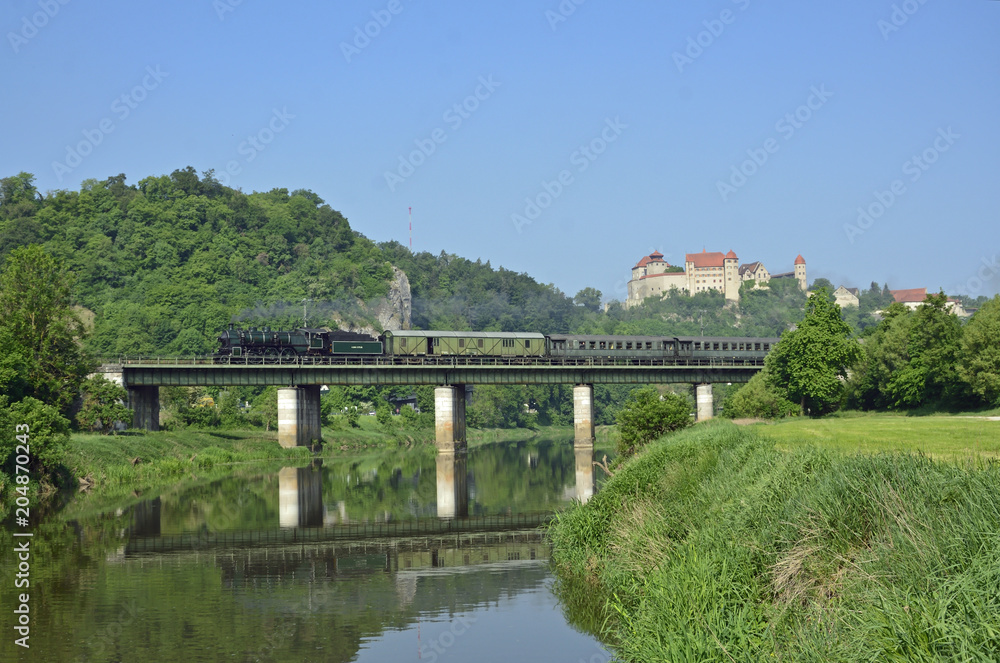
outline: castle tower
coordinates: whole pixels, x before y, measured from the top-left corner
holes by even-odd
[[[795,260],[794,265],[794,274],[799,283],[800,287],[804,292],[807,291],[806,263],[800,253]]]
[[[728,301],[738,301],[739,297],[740,283],[738,272],[738,257],[731,249],[726,255],[724,261],[724,286],[723,290],[725,297]]]

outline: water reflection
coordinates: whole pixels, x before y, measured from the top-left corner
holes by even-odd
[[[469,493],[467,487],[467,457],[465,453],[443,453],[439,452],[436,459],[436,478],[437,516],[444,519],[468,517]]]
[[[528,529],[575,499],[586,500],[595,492],[591,457],[566,442],[493,445],[450,457],[414,450],[370,457],[329,459],[321,466],[258,469],[239,465],[227,479],[169,490],[149,500],[124,502],[96,512],[84,499],[37,526],[35,540],[46,543],[32,560],[32,585],[44,588],[46,598],[31,618],[39,633],[64,634],[32,642],[33,656],[41,660],[250,660],[349,661],[420,660],[428,661],[591,660],[597,641],[569,627],[550,589],[549,548],[540,529]],[[12,577],[10,557],[0,559],[0,575]],[[10,640],[0,643],[0,660],[9,660]],[[143,624],[141,629],[125,628],[122,614]],[[12,589],[0,587],[0,604],[7,605]]]
[[[593,460],[594,454],[593,447],[579,449],[575,447],[574,452],[575,457],[576,495],[576,499],[585,504],[593,495],[595,490],[595,481]]]
[[[307,527],[323,527],[325,510],[322,497],[322,474],[319,467],[315,464],[307,467],[294,468],[290,467],[283,468],[278,472],[279,518],[279,527],[284,528]]]

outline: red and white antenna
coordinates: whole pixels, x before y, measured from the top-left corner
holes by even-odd
[[[412,207],[409,207],[409,247],[412,253]]]

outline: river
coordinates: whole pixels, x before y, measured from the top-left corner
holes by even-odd
[[[328,458],[300,467],[237,465],[230,476],[210,482],[188,481],[155,493],[128,496],[116,501],[79,495],[34,526],[30,579],[30,650],[15,646],[12,627],[4,628],[0,660],[65,661],[422,661],[502,661],[605,662],[611,655],[597,640],[571,626],[553,592],[549,545],[538,525],[574,500],[586,500],[595,491],[590,453],[575,454],[570,440],[491,444],[470,449],[466,457],[435,456],[431,448],[389,452],[368,457]],[[15,606],[15,555],[0,556],[2,606]],[[15,548],[8,527],[0,532],[6,550]],[[2,624],[13,624],[6,608]]]

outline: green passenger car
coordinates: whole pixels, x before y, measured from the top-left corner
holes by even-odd
[[[385,332],[385,353],[391,356],[489,356],[516,357],[546,357],[545,336],[539,333],[503,332],[475,332],[398,330]]]

